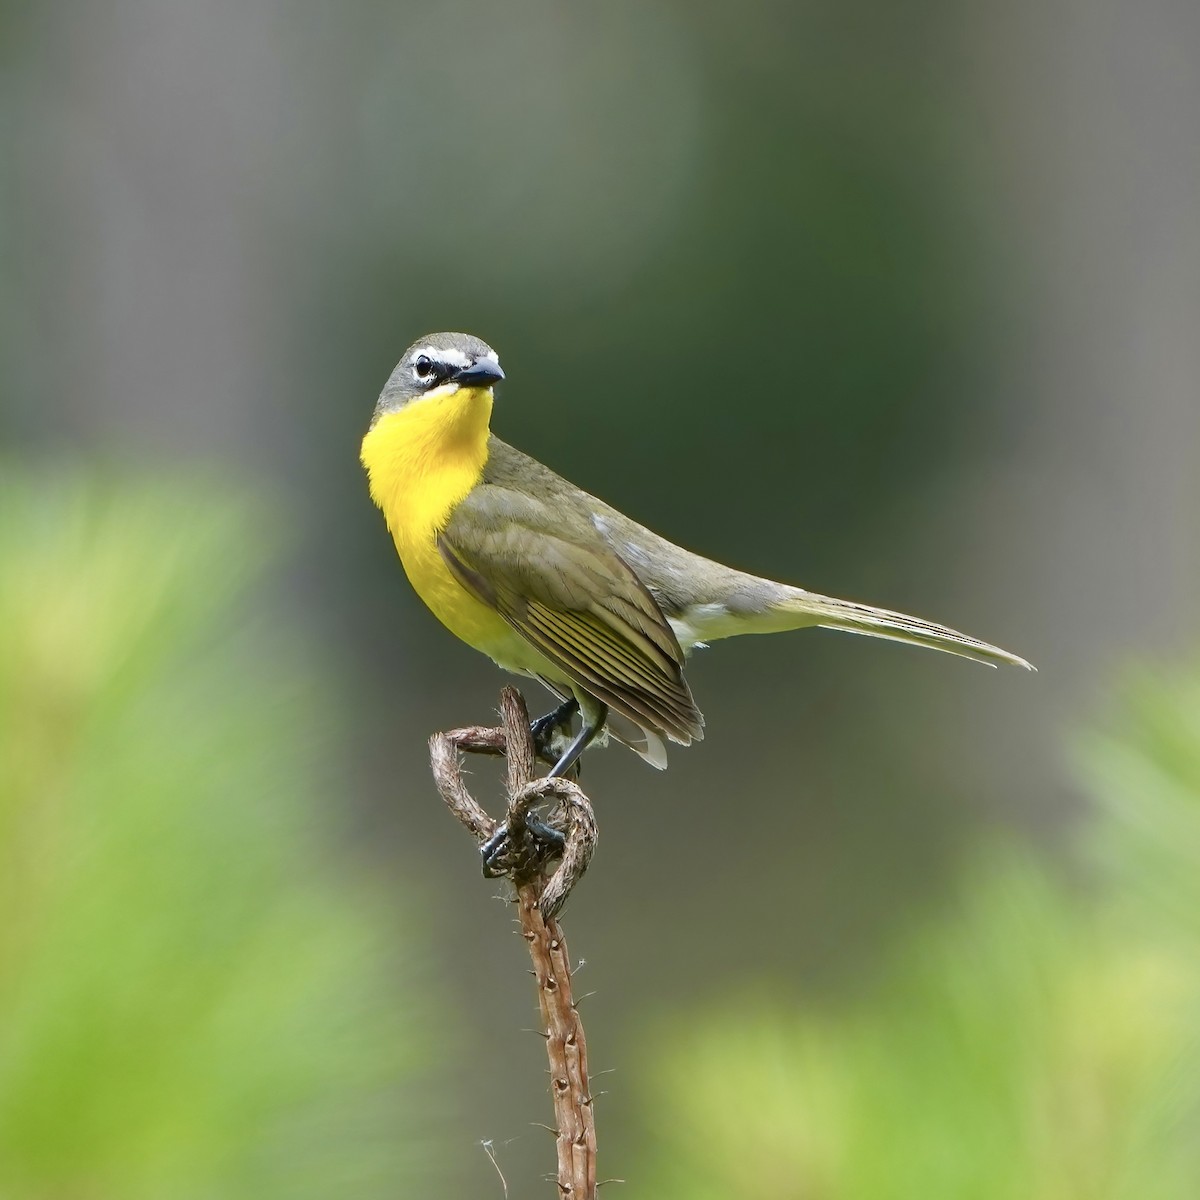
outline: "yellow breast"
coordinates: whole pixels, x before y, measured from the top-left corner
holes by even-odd
[[[487,458],[488,425],[493,402],[490,388],[439,389],[395,412],[382,414],[364,438],[360,457],[368,473],[371,496],[383,513],[408,578],[421,599],[447,628],[462,640],[494,658],[501,658],[519,637],[505,621],[466,590],[450,572],[437,548],[436,538],[453,511],[479,481]]]

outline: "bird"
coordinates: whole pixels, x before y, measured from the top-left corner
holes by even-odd
[[[989,663],[1035,668],[1016,654],[928,620],[745,573],[675,545],[491,433],[495,386],[506,378],[494,349],[467,333],[443,332],[421,337],[406,350],[379,395],[360,453],[372,499],[381,511],[404,569],[417,595],[449,631],[508,671],[540,680],[561,701],[555,710],[532,723],[540,748],[551,747],[552,777],[567,776],[589,744],[612,735],[658,769],[667,766],[666,742],[686,746],[703,738],[705,723],[684,673],[688,654],[713,641],[742,634],[779,632],[817,626],[918,645]],[[580,730],[572,737],[574,714],[580,714]]]

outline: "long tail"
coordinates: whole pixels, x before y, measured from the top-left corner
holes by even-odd
[[[796,628],[811,625],[923,646],[993,665],[1005,663],[1035,670],[1031,663],[1017,655],[942,625],[906,614],[792,588],[785,597],[772,606],[770,618],[773,629]]]

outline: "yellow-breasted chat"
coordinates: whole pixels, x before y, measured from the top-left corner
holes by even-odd
[[[406,573],[418,595],[450,631],[509,671],[539,679],[564,703],[535,726],[540,737],[565,726],[579,709],[582,729],[559,751],[552,775],[566,774],[589,744],[606,729],[656,767],[666,767],[665,741],[687,745],[703,736],[704,722],[684,675],[687,652],[702,644],[739,634],[768,633],[818,626],[911,643],[987,662],[1031,666],[1021,657],[942,625],[898,612],[834,598],[739,571],[683,549],[627,517],[490,433],[494,385],[504,378],[495,350],[474,336],[438,332],[411,345],[384,386],[360,452],[373,499],[382,511]]]

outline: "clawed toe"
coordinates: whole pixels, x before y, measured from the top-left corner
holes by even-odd
[[[480,847],[483,876],[490,878],[505,875],[530,874],[549,861],[562,855],[566,842],[563,833],[532,815],[525,820],[526,834],[518,839],[511,838],[507,823],[501,823],[496,830]]]
[[[480,846],[483,875],[489,879],[504,874],[503,861],[507,854],[509,847],[509,836],[506,824],[500,824],[493,835],[484,841]]]
[[[530,722],[530,729],[537,757],[552,764],[558,761],[559,751],[555,744],[559,733],[569,735],[573,718],[579,710],[578,700],[572,698],[565,701],[552,711]]]

